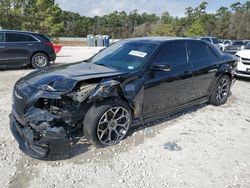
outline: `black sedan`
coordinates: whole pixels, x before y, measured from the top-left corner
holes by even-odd
[[[242,41],[235,41],[231,44],[233,45],[226,46],[224,51],[227,53],[234,55],[239,51],[243,49],[244,49],[244,47],[246,43]]]
[[[221,53],[212,45],[205,41],[182,38],[138,38],[125,40],[112,45],[91,58],[83,62],[55,66],[36,71],[20,79],[15,85],[13,93],[13,109],[10,118],[10,124],[12,132],[19,143],[21,149],[27,154],[36,158],[50,158],[68,150],[84,136],[92,143],[99,147],[117,144],[124,138],[131,127],[141,124],[190,107],[199,104],[208,102],[217,106],[224,104],[227,100],[234,77],[237,63],[233,57]]]

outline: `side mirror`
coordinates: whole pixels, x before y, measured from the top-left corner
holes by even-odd
[[[152,70],[156,70],[160,71],[169,72],[171,69],[170,65],[166,64],[160,64],[156,65],[151,65],[150,68]]]

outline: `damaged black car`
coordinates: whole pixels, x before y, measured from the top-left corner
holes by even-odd
[[[91,143],[99,147],[114,145],[120,142],[127,134],[131,127],[160,118],[168,114],[182,110],[194,105],[208,102],[217,106],[225,103],[229,95],[231,86],[235,81],[234,77],[237,63],[233,57],[222,53],[213,46],[205,41],[183,38],[138,38],[124,40],[114,44],[85,61],[71,64],[58,65],[33,72],[17,81],[13,91],[13,109],[9,119],[12,132],[19,144],[21,150],[32,157],[42,159],[56,155],[62,151],[72,148],[82,137],[86,137]]]

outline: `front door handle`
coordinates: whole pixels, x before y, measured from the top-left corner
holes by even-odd
[[[6,46],[0,46],[0,49],[2,49],[6,48]]]

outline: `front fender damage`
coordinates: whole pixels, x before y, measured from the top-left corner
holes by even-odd
[[[144,79],[136,76],[122,84],[122,83],[116,80],[110,79],[106,79],[99,83],[95,90],[92,93],[89,97],[89,100],[92,101],[101,100],[106,98],[115,97],[119,97],[126,101],[129,105],[132,111],[134,118],[142,119],[142,112],[144,89]]]

